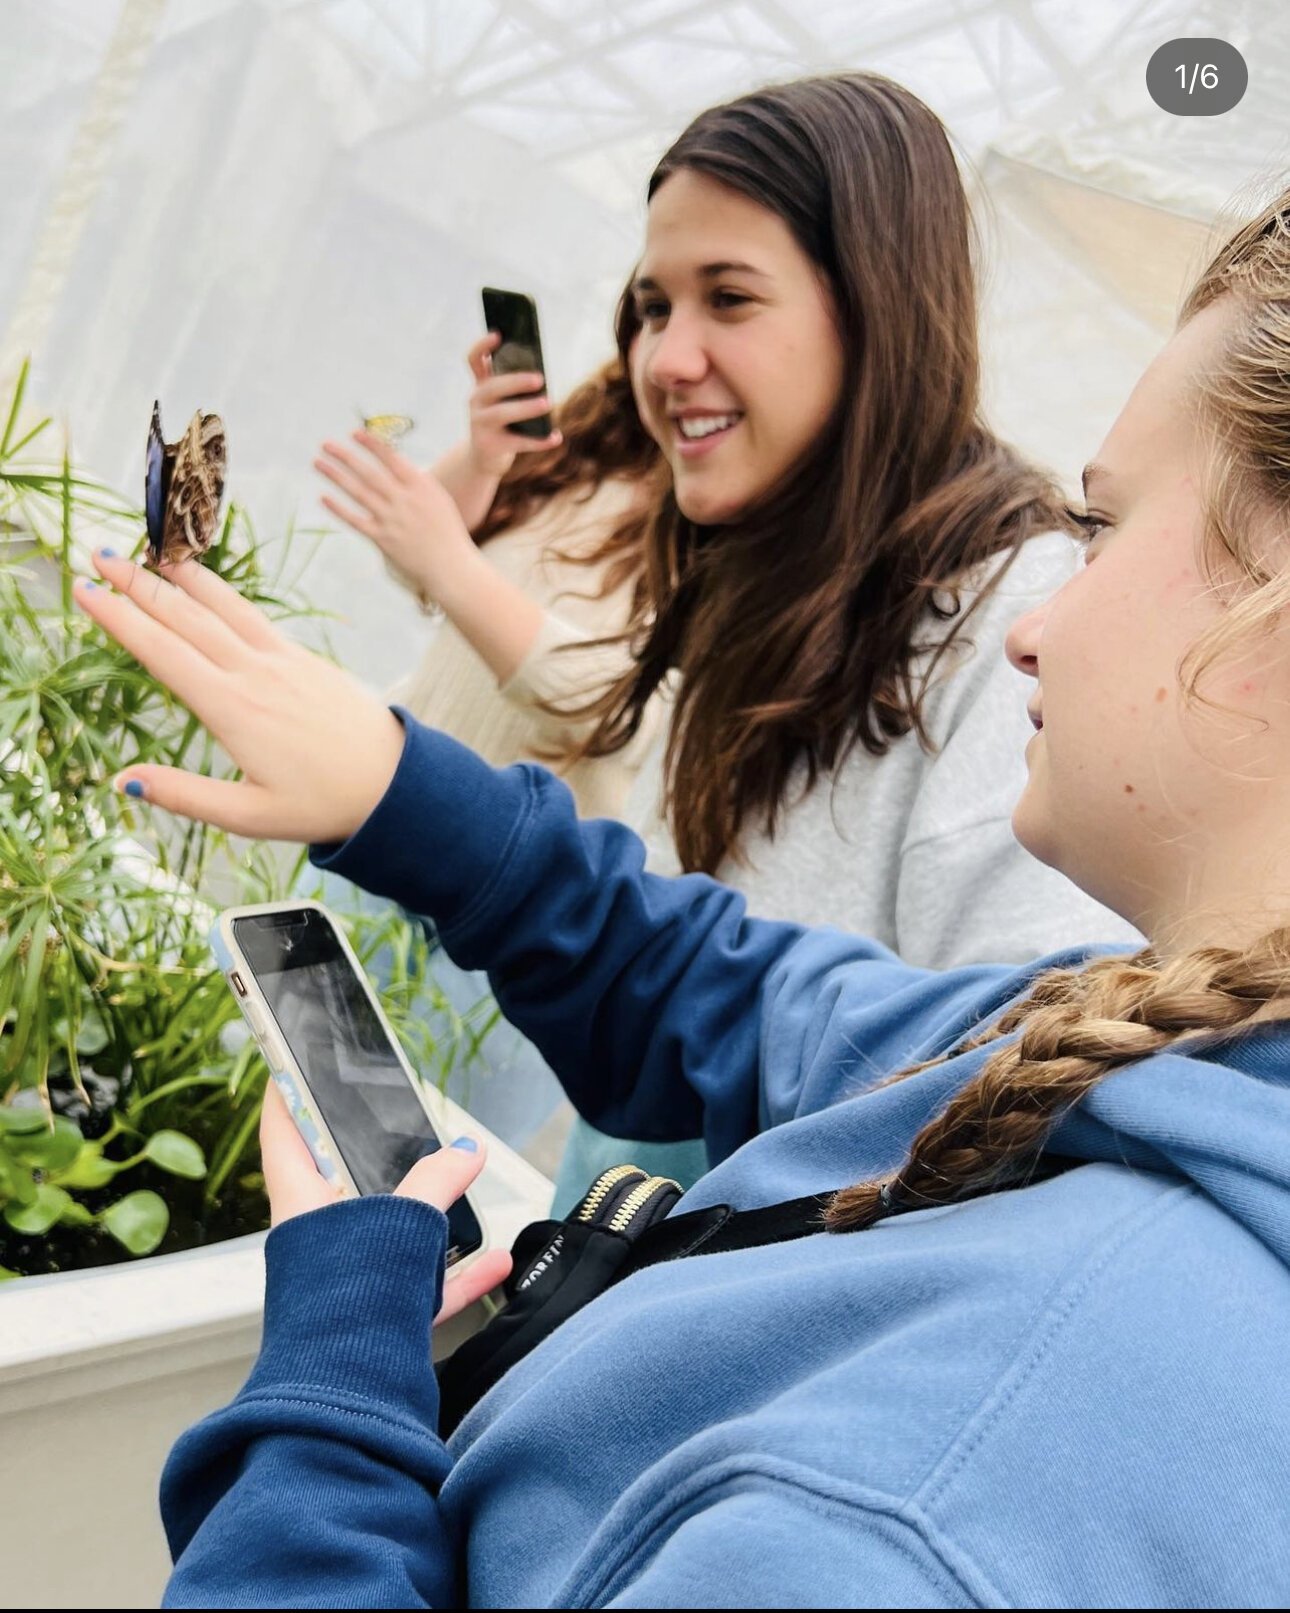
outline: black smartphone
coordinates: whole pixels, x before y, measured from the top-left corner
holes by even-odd
[[[493,374],[508,374],[525,371],[545,372],[536,305],[533,298],[527,294],[484,287],[482,297],[486,328],[499,334],[502,341],[492,356]],[[552,416],[548,413],[537,418],[511,423],[507,429],[517,434],[535,438],[546,438],[553,430]]]
[[[415,1075],[354,952],[328,912],[320,903],[272,903],[224,911],[211,935],[212,944],[276,1082],[322,1173],[345,1191],[361,1195],[391,1192],[415,1162],[443,1146],[432,1122],[425,1088]],[[449,1263],[461,1261],[484,1247],[484,1229],[465,1195],[449,1210]]]

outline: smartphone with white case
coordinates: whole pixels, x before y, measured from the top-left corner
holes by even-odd
[[[209,942],[297,1125],[323,1175],[349,1195],[390,1192],[418,1159],[442,1147],[434,1122],[434,1093],[414,1072],[340,926],[322,904],[308,900],[229,908],[219,915]],[[484,1248],[483,1224],[466,1195],[450,1209],[448,1263],[459,1263]]]

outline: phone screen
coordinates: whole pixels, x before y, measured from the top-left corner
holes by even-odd
[[[234,936],[268,1004],[287,1047],[304,1076],[318,1114],[325,1123],[360,1194],[390,1192],[416,1161],[442,1147],[379,1018],[326,914],[310,908],[286,912],[245,916],[233,920]],[[449,1212],[449,1259],[459,1258],[481,1246],[482,1232],[470,1206],[461,1198]]]

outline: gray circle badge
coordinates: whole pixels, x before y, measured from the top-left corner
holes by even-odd
[[[1167,112],[1179,116],[1217,116],[1234,108],[1244,96],[1248,83],[1248,68],[1240,52],[1231,44],[1215,38],[1177,38],[1159,47],[1151,56],[1146,71],[1147,89],[1155,103]]]

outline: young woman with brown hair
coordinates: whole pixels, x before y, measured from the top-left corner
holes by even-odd
[[[671,841],[679,870],[717,873],[767,916],[843,924],[878,936],[913,962],[941,965],[998,955],[1001,934],[1018,959],[1080,934],[1108,916],[1018,850],[1006,826],[1025,702],[1021,682],[994,653],[1012,615],[1071,571],[1070,525],[1052,482],[991,434],[980,418],[977,324],[968,203],[944,126],[911,92],[876,75],[851,73],[769,87],[699,115],[653,172],[644,255],[617,319],[621,369],[610,392],[599,377],[564,407],[565,444],[517,462],[507,422],[543,412],[539,377],[488,377],[486,343],[473,348],[476,423],[492,420],[488,439],[463,444],[425,476],[363,433],[375,462],[333,442],[318,467],[364,507],[327,506],[373,540],[426,600],[443,604],[510,694],[519,657],[565,671],[560,695],[595,684],[579,672],[588,644],[499,587],[484,562],[505,533],[540,517],[553,544],[575,501],[607,482],[637,489],[631,519],[592,551],[627,622],[596,648],[616,651],[613,681],[562,736],[586,760],[638,752],[661,693],[677,690],[666,743],[664,819],[644,835],[661,870]],[[652,776],[627,808],[628,822],[649,816]],[[448,492],[455,503],[450,542],[435,527]],[[858,852],[840,878],[838,852]]]
[[[468,546],[458,520],[455,547],[444,552],[417,504],[386,554],[429,565],[448,552],[461,577],[427,586],[538,722],[530,669],[539,667],[563,714],[583,706],[583,725],[560,736],[580,759],[566,774],[622,758],[637,776],[632,793],[608,809],[642,831],[652,871],[708,871],[743,892],[758,915],[859,930],[923,966],[1024,959],[1093,934],[1124,940],[1133,932],[1019,847],[1008,828],[1026,722],[1023,682],[999,654],[1009,619],[1059,585],[1075,561],[1068,523],[1051,482],[998,440],[980,420],[977,322],[968,203],[944,126],[915,95],[877,75],[847,74],[771,87],[702,113],[665,154],[651,178],[644,256],[618,314],[618,345],[640,417],[671,477],[627,534],[612,538],[616,619],[593,646],[568,631],[561,603],[507,605],[494,572]],[[579,1118],[559,1170],[557,1204],[571,1204],[602,1169],[628,1159],[691,1184],[707,1166],[703,1147],[655,1152],[652,1138],[603,1138]],[[547,482],[525,469],[480,530],[493,533],[543,505],[543,541],[554,544],[569,513],[557,477],[595,475],[607,453],[604,440],[542,462]],[[501,762],[470,706],[463,708],[433,646],[414,690],[413,712]],[[511,642],[535,646],[517,677],[488,645],[514,617]],[[488,486],[457,499],[472,520],[487,506]],[[648,440],[637,423],[625,450],[634,459]]]
[[[672,471],[672,488],[653,517],[628,633],[638,651],[599,705],[602,721],[587,749],[602,755],[629,741],[654,695],[675,671],[678,691],[666,742],[665,800],[680,870],[714,873],[745,890],[754,911],[804,922],[834,922],[876,934],[912,962],[938,965],[992,955],[1003,931],[1013,947],[1062,939],[1094,910],[1077,894],[1064,912],[1060,883],[1017,849],[1006,827],[1025,703],[1021,680],[994,653],[1019,602],[1044,596],[1075,564],[1069,522],[1053,483],[996,438],[980,418],[977,316],[968,203],[944,125],[911,92],[876,75],[853,73],[774,86],[700,114],[651,175],[645,251],[617,329],[642,419]],[[959,880],[996,887],[970,929],[957,917]],[[840,877],[838,840],[859,853]]]
[[[447,738],[401,722],[340,671],[305,654],[199,564],[179,565],[161,585],[116,556],[95,561],[114,589],[78,589],[84,608],[186,702],[245,771],[235,785],[142,766],[116,783],[156,805],[248,835],[316,842],[314,856],[434,914],[457,956],[489,963],[502,1000],[592,1115],[614,1128],[705,1135],[718,1164],[679,1209],[733,1205],[736,1212],[818,1193],[828,1228],[788,1241],[681,1258],[628,1275],[516,1363],[444,1444],[425,1332],[439,1302],[446,1208],[478,1170],[479,1154],[451,1148],[417,1166],[402,1195],[335,1204],[277,1103],[265,1106],[265,1161],[279,1224],[269,1238],[265,1346],[246,1389],[177,1446],[162,1491],[176,1565],[168,1605],[927,1606],[1269,1606],[1290,1595],[1283,1506],[1290,1483],[1290,1403],[1282,1385],[1290,1294],[1290,191],[1219,250],[1087,472],[1087,566],[1011,628],[1007,652],[1031,687],[1027,779],[1013,821],[1023,843],[1151,937],[1138,953],[1078,949],[1020,968],[914,969],[868,940],[749,918],[740,895],[711,880],[652,878],[626,828],[576,821],[563,789],[535,768],[494,772]],[[497,1278],[500,1261],[449,1279],[448,1311]],[[430,827],[452,843],[452,857],[420,858],[413,842]]]
[[[1000,654],[1009,620],[1060,585],[1075,563],[1069,523],[1052,483],[995,437],[980,417],[978,333],[968,203],[944,125],[910,92],[874,74],[839,74],[765,89],[702,113],[666,153],[650,179],[646,247],[617,331],[641,416],[672,472],[672,486],[653,515],[627,637],[636,654],[593,708],[602,719],[584,749],[603,758],[632,743],[662,694],[675,694],[670,721],[637,779],[625,817],[643,836],[653,872],[706,871],[741,890],[756,915],[856,930],[885,943],[909,963],[934,967],[1025,959],[1091,935],[1130,940],[1132,930],[1019,847],[1008,826],[1026,728],[1024,682]],[[562,1166],[556,1202],[571,1203],[600,1169],[640,1153],[636,1140],[601,1139],[579,1122]],[[668,1160],[668,1174],[692,1183],[702,1160]]]

